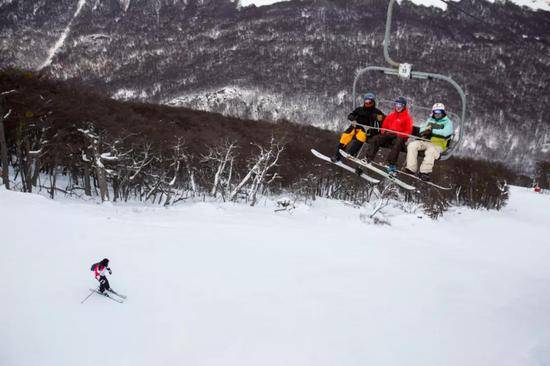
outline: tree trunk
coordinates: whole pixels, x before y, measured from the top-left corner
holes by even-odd
[[[3,120],[4,121],[3,115],[4,111],[0,104],[0,151],[1,155],[2,175],[2,179],[3,183],[8,190],[10,189],[9,180],[9,167],[8,162],[7,145],[5,137]]]
[[[5,185],[6,189],[10,189],[9,180],[9,165],[7,150],[7,144],[5,136],[4,125],[4,117],[6,112],[5,103],[5,97],[1,96],[0,99],[0,150],[2,170],[2,176],[3,184]]]
[[[91,196],[92,194],[91,190],[90,171],[88,164],[84,164],[84,187],[85,195],[87,196]]]
[[[96,175],[101,197],[102,202],[107,201],[109,201],[109,199],[106,180],[104,168],[101,166],[96,166]]]
[[[108,188],[107,189],[106,174],[105,169],[101,161],[101,157],[100,156],[98,143],[93,143],[93,149],[95,165],[96,176],[97,182],[99,187],[100,195],[102,202],[109,201]]]

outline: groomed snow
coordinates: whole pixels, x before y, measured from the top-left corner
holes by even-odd
[[[52,201],[40,196],[6,191],[0,188],[0,233],[2,252],[0,271],[0,364],[4,366],[149,365],[328,365],[481,365],[546,365],[550,363],[550,196],[514,187],[509,205],[500,212],[455,209],[438,222],[389,210],[390,227],[363,223],[359,216],[364,211],[336,202],[318,199],[311,207],[299,203],[293,214],[273,212],[272,203],[253,208],[243,205],[204,203],[189,203],[166,209],[135,204],[96,204],[70,200]],[[111,258],[113,288],[128,295],[128,301],[121,305],[95,295],[83,304],[79,303],[95,283],[88,267],[105,256]]]

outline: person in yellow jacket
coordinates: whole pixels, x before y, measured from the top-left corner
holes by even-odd
[[[454,131],[452,121],[447,117],[444,103],[435,103],[432,108],[432,114],[424,123],[420,128],[419,132],[421,137],[426,140],[417,140],[410,142],[407,146],[407,164],[404,172],[411,174],[416,174],[418,167],[418,151],[425,151],[425,155],[419,170],[419,177],[424,180],[429,181],[431,178],[431,174],[434,166],[435,160],[439,158],[441,153],[447,149],[448,141]]]
[[[353,156],[356,156],[367,139],[369,137],[379,134],[379,129],[385,116],[376,106],[376,102],[374,93],[368,93],[363,96],[363,106],[357,108],[348,115],[348,119],[353,123],[342,133],[335,155],[331,159],[334,163],[342,159],[341,154],[339,152],[340,149],[344,150]],[[367,127],[375,127],[375,129],[370,129]]]

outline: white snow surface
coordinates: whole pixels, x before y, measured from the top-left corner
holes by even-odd
[[[527,189],[513,188],[509,205],[500,211],[477,211],[455,208],[437,222],[392,210],[385,212],[392,226],[367,224],[360,217],[366,208],[355,208],[337,201],[318,200],[309,206],[299,202],[291,213],[274,213],[275,201],[252,208],[241,204],[187,203],[168,208],[135,204],[98,204],[72,200],[53,201],[38,195],[9,192],[0,187],[0,234],[2,249],[0,272],[0,364],[4,366],[143,365],[330,365],[479,365],[550,365],[550,195],[537,194]],[[96,283],[88,267],[105,257],[111,258],[111,287],[129,296],[123,305],[95,295],[80,303]]]

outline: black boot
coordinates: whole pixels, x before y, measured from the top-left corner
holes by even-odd
[[[342,151],[345,147],[345,145],[341,143],[337,147],[335,155],[332,158],[331,156],[331,160],[334,164],[342,159],[342,155],[340,153],[340,149],[342,149]]]
[[[431,181],[431,174],[429,173],[419,173],[419,175],[418,175],[421,180],[426,181]]]
[[[361,168],[357,167],[355,169],[355,173],[359,176],[361,176],[363,174],[363,170]]]
[[[363,145],[363,142],[360,141],[356,139],[353,139],[349,144],[347,151],[349,154],[355,157],[357,156]]]

